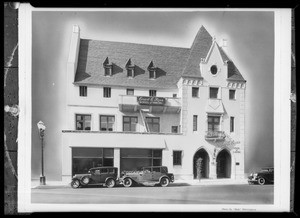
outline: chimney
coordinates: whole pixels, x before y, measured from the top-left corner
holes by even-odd
[[[228,43],[227,39],[225,39],[223,38],[220,43],[221,48],[225,51],[226,54],[227,52],[227,41]]]

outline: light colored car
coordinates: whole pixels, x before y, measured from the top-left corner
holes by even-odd
[[[149,166],[147,167],[142,167],[140,170],[136,171],[123,171],[119,182],[124,186],[127,187],[131,187],[135,182],[135,184],[139,184],[153,186],[157,184],[161,185],[163,187],[167,187],[170,183],[174,182],[174,176],[172,173],[168,173],[168,168],[164,166]]]

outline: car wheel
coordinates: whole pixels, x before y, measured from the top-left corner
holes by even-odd
[[[109,188],[111,188],[115,186],[115,182],[114,179],[108,179],[106,182],[106,186]]]
[[[80,183],[79,180],[75,179],[77,180],[72,180],[71,185],[72,188],[79,188],[80,187]]]
[[[266,181],[265,180],[264,178],[260,178],[259,177],[258,182],[260,185],[264,185]]]
[[[168,186],[169,182],[169,179],[165,177],[163,177],[160,182],[160,184],[163,188],[164,187]]]
[[[83,185],[87,185],[88,184],[90,179],[88,177],[84,176],[81,180],[81,181]]]
[[[124,187],[131,187],[132,185],[132,179],[128,178],[125,178],[123,182]]]

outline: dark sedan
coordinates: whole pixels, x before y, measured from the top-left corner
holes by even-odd
[[[263,185],[267,183],[272,184],[274,183],[274,168],[272,167],[268,167],[266,168],[262,168],[260,171],[249,174],[251,175],[248,178],[248,183],[251,184],[258,184]]]

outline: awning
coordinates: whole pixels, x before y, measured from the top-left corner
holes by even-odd
[[[206,111],[206,113],[211,113],[224,114],[224,109],[223,104],[221,99],[208,99],[205,109]]]

